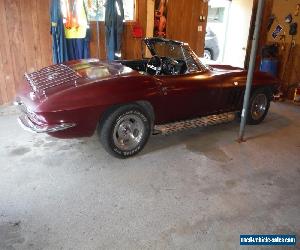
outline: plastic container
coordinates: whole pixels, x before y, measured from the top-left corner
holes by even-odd
[[[277,77],[278,73],[278,69],[279,61],[277,58],[265,58],[261,60],[260,71],[265,72],[267,72],[271,74],[276,77]]]

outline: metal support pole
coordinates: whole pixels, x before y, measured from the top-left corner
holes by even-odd
[[[97,50],[98,58],[100,61],[100,32],[99,21],[97,21]]]
[[[239,135],[238,142],[245,142],[244,137],[247,118],[249,105],[249,101],[251,92],[251,89],[253,81],[253,77],[255,68],[256,56],[258,47],[259,35],[260,30],[261,26],[263,11],[264,4],[264,0],[259,0],[258,5],[257,13],[256,16],[255,29],[252,44],[248,73],[247,78],[246,89],[244,97],[243,107],[241,117],[241,121]]]

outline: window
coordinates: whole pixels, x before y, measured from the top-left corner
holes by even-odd
[[[211,8],[213,7],[209,6],[208,15],[208,21],[211,22],[218,23],[222,23],[224,22],[225,8],[226,7]]]
[[[89,21],[104,21],[105,19],[105,6],[106,0],[85,0],[85,4],[88,17]],[[125,21],[131,21],[135,20],[135,0],[123,0],[124,15]],[[119,10],[119,6],[117,6],[117,10]]]
[[[126,21],[131,21],[135,20],[135,0],[123,0],[123,2],[125,18]]]
[[[85,5],[88,18],[89,21],[104,21],[105,15],[105,10],[104,3],[105,5],[105,0],[85,0]]]

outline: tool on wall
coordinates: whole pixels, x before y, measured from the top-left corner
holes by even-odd
[[[269,21],[267,26],[267,30],[270,31],[273,24],[276,19],[276,16],[275,15],[271,15],[269,19]]]
[[[285,17],[285,22],[287,23],[291,23],[293,20],[292,14],[290,14]]]
[[[280,17],[281,21],[276,15],[273,14],[270,16],[268,25],[267,26],[268,31],[272,32],[271,34],[276,44],[276,39],[278,48],[283,52],[276,58],[281,58],[282,62],[282,69],[280,75],[280,79],[282,79],[284,83],[281,89],[284,95],[290,94],[291,89],[295,87],[295,84],[290,84],[290,79],[291,71],[295,72],[298,78],[298,69],[294,62],[295,58],[297,58],[297,55],[295,55],[296,41],[296,36],[298,33],[298,22],[297,18],[300,14],[300,3],[296,4],[294,11],[293,8],[286,16]],[[271,51],[267,51],[268,53]]]
[[[278,24],[272,34],[273,39],[276,39],[283,30],[283,27],[282,26]]]
[[[298,25],[295,21],[294,23],[291,23],[290,26],[289,35],[294,36],[298,35],[297,34]]]

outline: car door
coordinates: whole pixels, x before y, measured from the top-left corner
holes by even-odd
[[[155,76],[156,81],[161,91],[161,98],[163,98],[163,104],[162,110],[164,114],[165,122],[175,121],[193,118],[207,115],[217,113],[220,108],[220,104],[221,90],[222,86],[220,82],[216,81],[209,70],[204,71],[206,72],[196,72],[183,75],[169,76]]]

